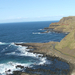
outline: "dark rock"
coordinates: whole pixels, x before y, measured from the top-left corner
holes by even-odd
[[[22,72],[18,71],[13,71],[13,74],[16,75],[21,75]]]
[[[24,66],[18,65],[17,64],[16,68],[22,68],[20,69],[24,68]]]

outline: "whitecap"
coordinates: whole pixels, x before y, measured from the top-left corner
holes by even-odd
[[[30,49],[27,49],[27,47],[19,45],[18,46],[17,50],[19,50],[21,52],[14,55],[23,56],[28,56],[37,58],[41,61],[36,65],[42,65],[48,63],[48,62],[46,57],[42,57],[43,55],[44,54],[40,54],[28,52]],[[49,62],[50,62],[50,61],[49,60]]]
[[[1,52],[3,52],[7,49],[9,49],[7,48],[11,46],[11,44],[8,45],[8,46],[4,48]]]
[[[15,45],[15,43],[13,42],[11,43],[9,44],[11,45]]]
[[[31,34],[42,34],[39,32],[34,32]]]
[[[41,62],[40,61],[38,65],[42,65],[46,63],[46,57],[42,57],[44,58],[40,58]]]
[[[10,62],[0,64],[0,71],[1,75],[7,75],[5,73],[6,69],[9,70],[10,69],[11,70],[10,74],[12,74],[14,70],[21,70],[21,68],[16,68],[16,65],[20,65],[25,67],[29,67],[30,65],[30,63],[25,63],[27,64],[23,63],[19,63],[8,61]]]
[[[28,52],[30,49],[27,49],[27,47],[19,45],[14,45],[17,46],[17,51],[21,52],[19,53],[18,53],[15,51],[10,53],[6,53],[6,55],[11,55],[24,56],[28,56],[37,58],[41,61],[37,64],[36,62],[37,65],[42,65],[46,63],[47,63],[47,61],[46,57],[42,57],[43,55],[44,54],[40,54]],[[34,63],[33,62],[33,64],[34,64]]]
[[[0,42],[0,45],[4,45],[9,43]]]
[[[40,30],[44,30],[42,29],[37,29]]]
[[[14,52],[10,52],[12,53],[5,53],[5,55],[16,55],[16,53]]]

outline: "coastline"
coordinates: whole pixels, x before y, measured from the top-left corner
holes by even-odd
[[[49,42],[47,43],[27,43],[19,44],[15,44],[18,45],[27,46],[29,50],[30,48],[31,50],[29,52],[40,54],[43,54],[43,57],[47,57],[49,60],[50,56],[52,58],[57,58],[57,59],[67,63],[68,65],[69,63],[70,68],[70,72],[68,72],[68,75],[72,75],[72,73],[75,68],[74,65],[75,67],[74,63],[70,62],[68,58],[62,54],[55,50],[53,46],[59,42]],[[30,73],[29,75],[31,75]],[[33,49],[33,50],[32,51],[32,49]],[[65,58],[65,59],[64,60],[64,58]],[[36,73],[36,75],[37,75],[37,74]],[[55,73],[55,75],[56,75],[56,74]]]
[[[54,42],[40,43],[30,43],[16,44],[17,45],[27,46],[29,50],[30,48],[31,50],[29,51],[35,53],[39,54],[43,54],[43,56],[49,58],[47,57],[57,58],[57,59],[65,62],[69,64],[70,68],[69,74],[67,75],[75,75],[75,55],[74,57],[75,53],[74,55],[75,51],[74,52],[75,48],[75,42],[74,44],[75,36],[75,32],[74,34],[75,30],[74,31],[75,25],[74,27],[75,23],[75,16],[71,16],[67,17],[63,17],[59,22],[50,24],[50,26],[46,28],[44,28],[46,31],[42,33],[54,32],[58,33],[62,33],[69,34],[65,36],[67,37],[65,37],[59,42]]]

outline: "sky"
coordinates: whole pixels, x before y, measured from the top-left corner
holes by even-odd
[[[0,0],[0,23],[4,23],[15,22],[24,22],[39,21],[48,21],[59,20],[63,17],[71,16],[75,16],[75,0]]]

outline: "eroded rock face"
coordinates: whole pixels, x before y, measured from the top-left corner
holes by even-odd
[[[67,32],[68,32],[68,33],[75,29],[75,16],[71,16],[67,17],[63,17],[59,22],[53,23],[50,24],[49,29],[51,29],[52,27],[53,31],[57,32],[61,32],[59,33],[64,32],[62,33]],[[48,28],[47,27],[47,29],[48,29]]]
[[[73,21],[71,22],[75,21],[75,16],[70,16],[68,17],[64,17],[58,22],[61,23],[65,23],[69,21],[69,22]]]

